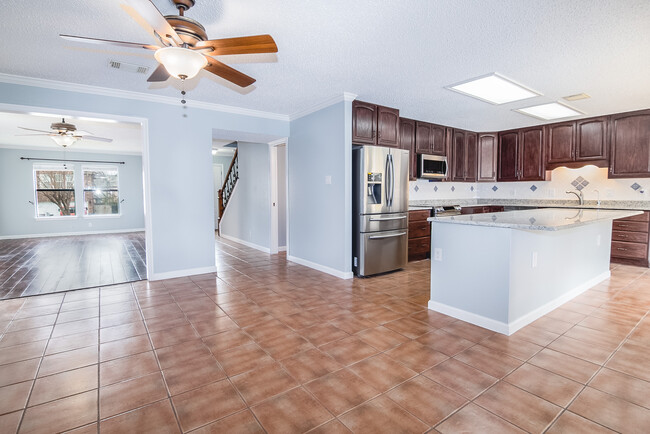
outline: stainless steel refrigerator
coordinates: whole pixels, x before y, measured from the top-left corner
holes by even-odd
[[[367,276],[403,268],[407,262],[408,236],[408,203],[409,151],[385,147],[366,146],[353,148],[353,272],[359,276]]]

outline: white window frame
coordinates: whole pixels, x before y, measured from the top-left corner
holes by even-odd
[[[69,220],[79,218],[78,207],[78,198],[76,186],[76,178],[77,174],[74,167],[70,168],[63,164],[34,164],[32,168],[33,181],[34,217],[37,220],[47,221],[56,220]],[[38,171],[49,171],[55,171],[59,170],[70,171],[73,173],[73,185],[75,208],[75,215],[61,216],[39,216],[38,211],[38,187],[36,173]]]
[[[121,195],[121,187],[120,182],[121,174],[118,166],[112,165],[102,165],[95,164],[91,165],[81,165],[81,183],[83,203],[83,210],[82,218],[96,219],[109,218],[119,218],[122,216]],[[117,193],[118,213],[114,214],[108,214],[90,215],[85,213],[85,194],[86,190],[84,180],[84,171],[101,170],[106,170],[108,169],[113,169],[117,171]]]

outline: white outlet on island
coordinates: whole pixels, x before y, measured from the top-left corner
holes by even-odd
[[[440,248],[434,248],[434,260],[437,261],[442,261],[442,249]]]

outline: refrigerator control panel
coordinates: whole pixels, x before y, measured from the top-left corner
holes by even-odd
[[[380,172],[369,172],[367,177],[367,181],[370,183],[381,183],[382,181],[382,173]]]

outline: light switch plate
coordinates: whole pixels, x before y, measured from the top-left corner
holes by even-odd
[[[332,177],[328,175],[329,176],[325,176],[325,184],[332,184]]]
[[[434,260],[437,261],[442,261],[442,249],[440,248],[434,248]]]

